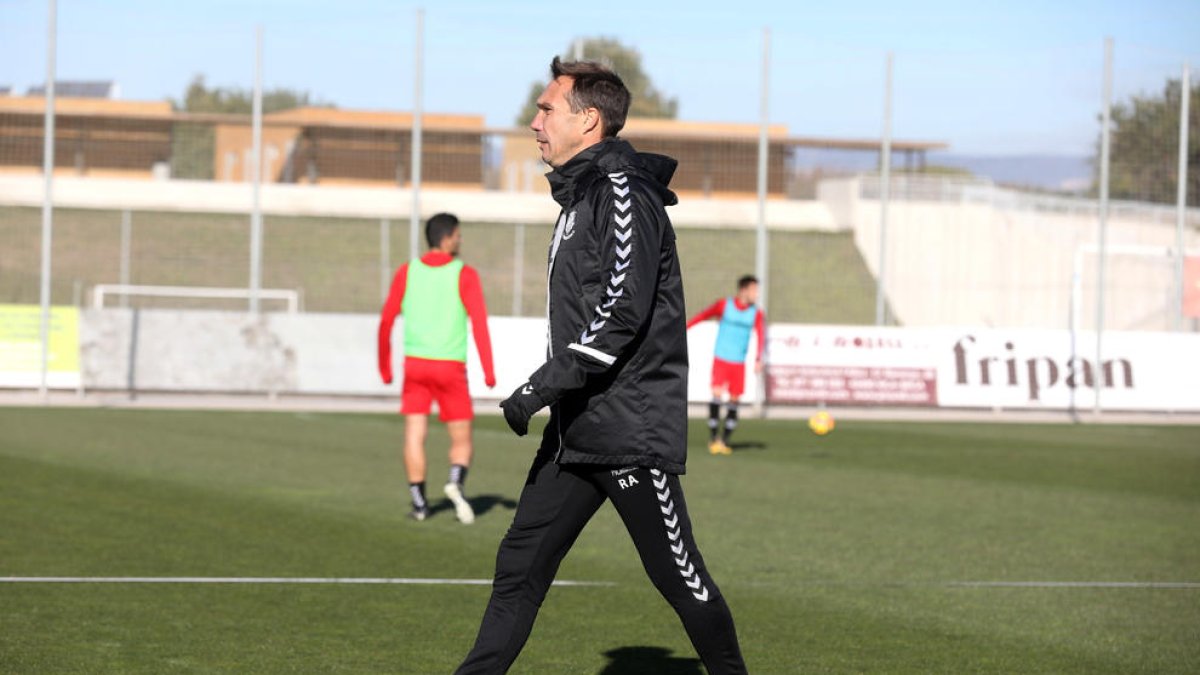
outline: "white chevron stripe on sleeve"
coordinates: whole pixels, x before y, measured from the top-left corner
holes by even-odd
[[[578,343],[572,343],[566,348],[579,352],[595,359],[606,365],[612,365],[616,362],[616,357]]]
[[[633,219],[632,206],[632,198],[628,197],[631,190],[628,179],[624,172],[608,173],[614,194],[618,198],[613,201],[615,209],[613,216],[615,227],[613,232],[618,241],[614,249],[617,258],[614,262],[614,268],[610,273],[610,283],[605,289],[606,299],[594,308],[596,315],[580,335],[578,342],[568,345],[568,349],[572,349],[596,359],[607,365],[615,364],[616,357],[587,346],[596,341],[599,331],[603,329],[612,315],[611,309],[624,294],[623,283],[626,279],[631,261],[632,244],[630,240],[633,233],[630,225]]]

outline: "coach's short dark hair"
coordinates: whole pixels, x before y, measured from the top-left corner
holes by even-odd
[[[438,248],[444,239],[453,235],[455,230],[459,227],[459,220],[455,215],[448,213],[438,213],[433,216],[427,221],[425,229],[425,235],[430,248]]]
[[[591,61],[579,61],[565,62],[556,56],[551,63],[552,78],[565,77],[573,78],[573,87],[565,96],[574,114],[586,108],[595,108],[599,111],[603,124],[602,134],[605,138],[616,136],[624,127],[631,100],[631,94],[619,76],[609,68],[599,63]]]
[[[739,291],[753,284],[759,284],[758,278],[753,275],[744,275],[738,279],[737,286]]]

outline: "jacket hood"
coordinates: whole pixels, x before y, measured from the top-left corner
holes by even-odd
[[[565,209],[576,200],[578,190],[586,187],[588,177],[631,169],[646,180],[647,186],[654,188],[667,206],[678,204],[677,196],[668,187],[678,163],[675,159],[664,155],[638,152],[624,139],[614,137],[605,139],[583,150],[565,164],[546,174],[551,186],[554,199]]]

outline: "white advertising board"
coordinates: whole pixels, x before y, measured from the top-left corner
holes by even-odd
[[[934,350],[928,334],[896,328],[784,325],[772,325],[768,331],[768,356],[767,397],[773,403],[845,405],[932,406],[937,404],[937,382]]]
[[[1058,330],[967,328],[914,329],[828,326],[775,325],[769,329],[768,399],[771,403],[1043,409],[1092,409],[1098,395],[1101,408],[1111,410],[1200,411],[1200,335],[1179,333],[1105,332],[1097,360],[1095,333]]]
[[[996,329],[943,330],[942,346],[938,351],[938,389],[940,406],[1051,409],[1093,409],[1098,395],[1101,408],[1113,410],[1200,411],[1200,335],[1176,333],[1105,332],[1097,359],[1097,340],[1094,332],[1080,332],[1073,338],[1068,330]]]

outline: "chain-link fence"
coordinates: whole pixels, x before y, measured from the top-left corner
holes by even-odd
[[[888,202],[880,200],[880,151],[887,86],[883,52],[810,46],[778,29],[769,65],[774,89],[803,88],[813,108],[844,110],[835,124],[801,115],[798,128],[776,123],[767,127],[766,201],[768,309],[773,322],[873,324],[879,283],[889,324],[1057,327],[1093,324],[1102,305],[1108,329],[1195,330],[1194,320],[1182,315],[1179,251],[1200,255],[1200,89],[1192,85],[1186,211],[1176,210],[1183,56],[1117,45],[1108,206],[1102,252],[1098,194],[1103,68],[1099,43],[1015,54],[1008,73],[971,73],[997,81],[995,96],[985,101],[958,91],[976,56],[969,51],[896,51]],[[465,204],[463,259],[480,270],[492,314],[534,316],[545,310],[545,263],[553,216],[542,165],[528,130],[490,127],[476,111],[420,112],[420,183],[413,158],[415,111],[369,111],[302,104],[267,108],[262,117],[262,288],[294,292],[307,312],[377,312],[393,269],[409,257],[411,202],[423,191],[440,191],[439,204]],[[251,260],[250,187],[256,149],[251,115],[185,110],[179,103],[62,96],[56,101],[54,230],[51,299],[54,304],[90,305],[98,285],[183,288],[177,296],[116,293],[105,302],[158,307],[244,307],[245,300],[192,297],[185,289],[248,288]],[[686,121],[632,118],[623,134],[641,150],[666,154],[680,160],[673,184],[682,202],[674,211],[690,313],[731,292],[737,277],[756,271],[759,124],[687,110]],[[39,290],[44,98],[8,94],[0,105],[0,303],[36,304]],[[1020,105],[1046,111],[1044,134],[1013,137],[1003,122]],[[1033,68],[1061,71],[1059,87],[1023,86],[1016,72]],[[758,96],[758,71],[746,70],[730,94],[753,100]],[[1080,151],[1066,158],[1039,151],[1069,132]],[[716,57],[705,42],[672,41],[705,63]],[[968,148],[947,144],[966,126],[987,130]],[[866,109],[851,102],[850,90],[877,90],[878,107]],[[1087,116],[1063,117],[1081,98],[1094,102]],[[933,97],[946,103],[933,109],[916,101]]]

